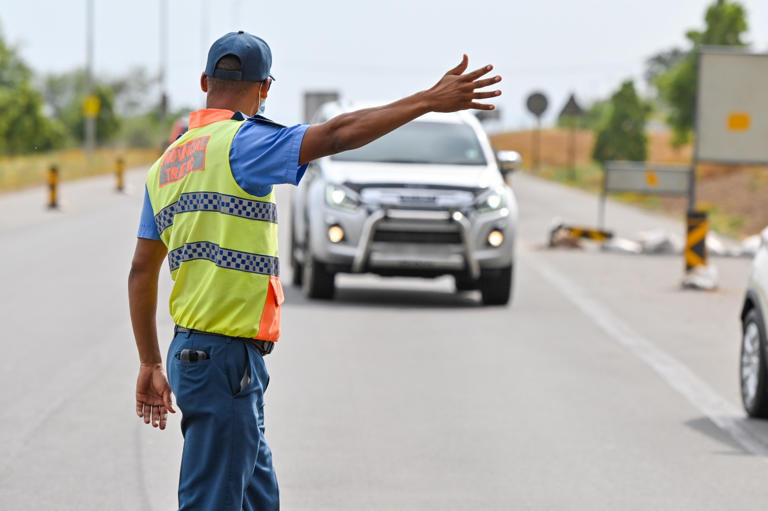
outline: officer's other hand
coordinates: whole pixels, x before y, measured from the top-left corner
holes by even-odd
[[[501,81],[501,76],[494,76],[490,78],[479,79],[493,70],[493,66],[488,65],[471,72],[464,74],[468,66],[468,56],[464,54],[459,65],[447,72],[439,82],[427,91],[432,111],[443,112],[450,112],[468,109],[492,110],[496,107],[491,104],[477,102],[476,100],[487,99],[501,95],[501,90],[485,91],[477,91]]]
[[[172,403],[171,394],[171,389],[164,370],[162,364],[141,364],[136,387],[136,414],[143,419],[145,424],[150,424],[154,427],[164,430],[166,426],[168,411],[175,413]]]

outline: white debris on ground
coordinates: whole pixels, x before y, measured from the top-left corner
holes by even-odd
[[[683,243],[680,237],[672,234],[663,229],[650,229],[652,230],[641,231],[633,238],[642,248],[642,253],[651,254],[667,254],[682,253],[683,247]]]
[[[698,266],[686,273],[682,280],[681,284],[684,289],[701,290],[715,290],[718,286],[718,273],[716,267],[709,265],[705,266]]]
[[[643,252],[643,248],[641,244],[635,241],[623,238],[617,238],[615,237],[606,241],[602,245],[602,249],[611,252],[631,254],[640,254]]]

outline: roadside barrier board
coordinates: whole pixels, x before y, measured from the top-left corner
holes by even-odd
[[[648,195],[673,196],[685,196],[689,194],[693,178],[692,167],[685,166],[655,165],[644,162],[622,161],[609,161],[604,164],[603,186],[599,202],[598,225],[601,230],[605,224],[605,206],[608,193],[634,193]]]
[[[702,162],[748,164],[768,164],[768,95],[766,85],[768,81],[768,53],[754,53],[732,48],[704,47],[699,53],[696,113],[696,131],[695,160]]]
[[[690,183],[691,167],[649,165],[643,162],[607,162],[605,166],[605,172],[603,188],[603,194],[610,193],[635,193],[651,195],[660,195],[683,196],[688,194]]]

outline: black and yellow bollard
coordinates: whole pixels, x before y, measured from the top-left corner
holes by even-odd
[[[116,192],[124,192],[124,174],[125,164],[123,158],[118,158],[116,161]]]
[[[57,166],[53,165],[49,168],[48,177],[49,194],[48,207],[50,209],[58,209],[58,196],[57,192],[58,184],[58,170]]]
[[[687,214],[687,233],[685,247],[685,269],[687,273],[695,268],[701,266],[707,266],[707,257],[706,240],[708,228],[707,213],[700,211],[689,211]]]

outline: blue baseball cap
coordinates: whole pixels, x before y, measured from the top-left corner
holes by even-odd
[[[209,51],[205,72],[206,76],[227,80],[238,81],[260,82],[269,77],[275,80],[270,73],[272,58],[270,47],[263,39],[243,31],[228,33],[214,42]],[[227,55],[233,55],[239,58],[241,65],[241,70],[233,70],[215,69],[218,62]]]

